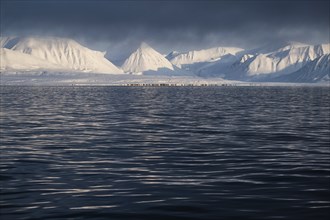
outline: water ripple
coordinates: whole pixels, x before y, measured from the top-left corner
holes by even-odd
[[[255,88],[194,88],[68,87],[0,87],[1,96],[0,127],[1,142],[0,147],[0,193],[1,219],[204,219],[328,219],[330,203],[330,95],[329,88],[300,87],[296,88],[275,87]]]

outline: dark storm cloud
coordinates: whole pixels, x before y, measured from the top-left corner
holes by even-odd
[[[1,33],[6,35],[13,34],[21,35],[26,34],[42,34],[76,38],[86,42],[111,42],[121,45],[127,45],[144,40],[157,45],[161,49],[165,50],[170,45],[179,49],[212,46],[221,44],[246,47],[277,39],[303,41],[312,43],[329,41],[329,1],[275,1],[269,0],[265,1],[187,1],[143,1],[139,0],[135,1],[50,1],[18,1],[13,0],[9,1],[1,1]]]

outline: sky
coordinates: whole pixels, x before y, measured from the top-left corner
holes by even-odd
[[[14,35],[19,36],[52,36],[72,38],[93,49],[108,51],[108,56],[114,59],[126,55],[137,47],[141,41],[145,41],[159,51],[165,54],[173,50],[184,51],[221,46],[229,46],[240,47],[248,49],[271,42],[284,40],[315,44],[329,42],[330,34],[330,0],[310,0],[306,1],[296,0],[225,0],[183,0],[179,1],[171,0],[114,0],[110,1],[100,0],[19,0],[1,0],[0,31],[2,36]]]

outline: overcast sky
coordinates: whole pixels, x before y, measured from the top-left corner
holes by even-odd
[[[56,0],[41,0],[11,1],[1,0],[1,35],[48,35],[73,38],[86,45],[95,49],[108,49],[113,54],[120,54],[137,46],[141,41],[145,41],[163,53],[176,49],[181,51],[216,46],[233,46],[249,48],[276,40],[283,40],[298,41],[315,44],[329,42],[330,29],[329,31],[330,9],[329,0],[320,1],[316,0],[303,1],[297,0],[270,0],[254,1],[250,0],[212,1],[184,0],[178,1],[170,0],[146,1],[138,0],[124,1],[74,0],[68,1]]]

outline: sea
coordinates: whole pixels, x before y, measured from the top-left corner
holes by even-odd
[[[191,220],[248,219],[323,220],[330,218],[330,87],[297,86],[221,87],[180,87],[62,86],[0,86],[0,153],[0,220],[103,219],[118,220]]]

